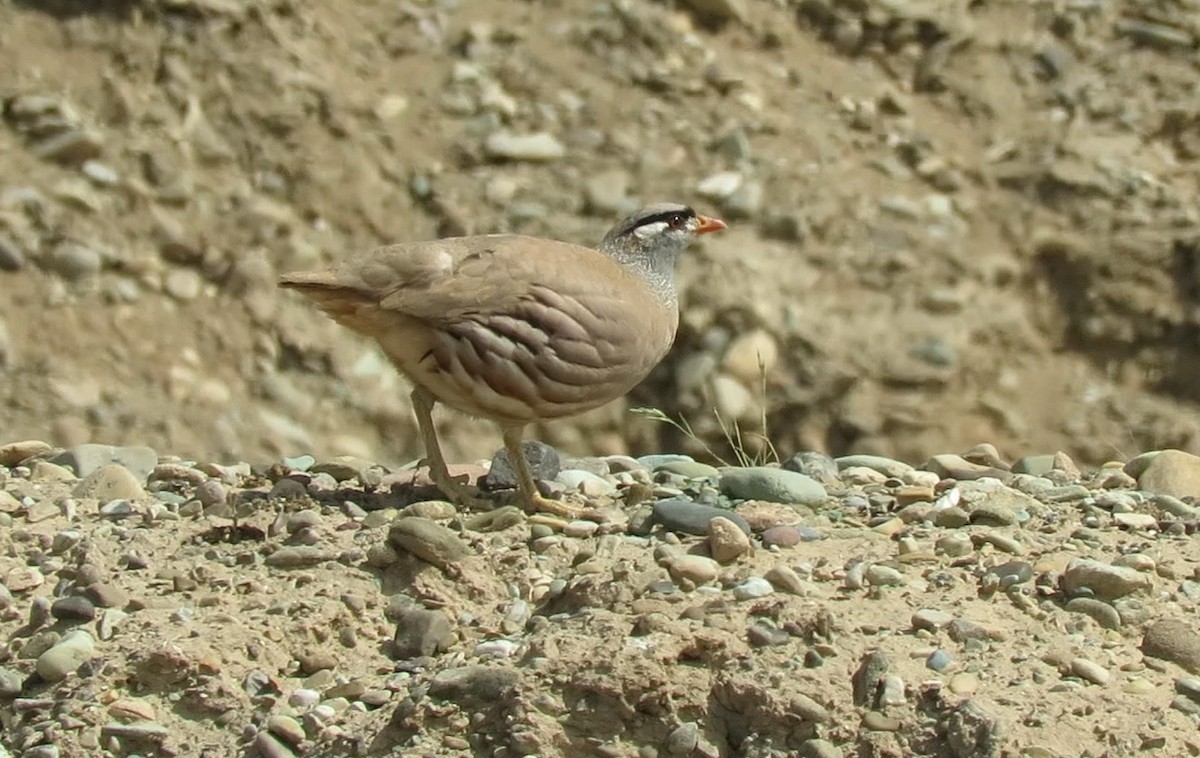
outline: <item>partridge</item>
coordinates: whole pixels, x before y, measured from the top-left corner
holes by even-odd
[[[640,209],[613,227],[595,249],[559,241],[505,234],[472,236],[390,245],[349,258],[325,271],[284,274],[279,285],[304,293],[338,323],[375,340],[393,364],[413,385],[411,397],[433,483],[459,505],[476,503],[467,485],[450,477],[430,413],[437,402],[496,423],[515,471],[520,495],[527,509],[567,515],[574,509],[539,494],[521,444],[524,428],[530,423],[580,414],[622,396],[644,379],[666,354],[676,336],[678,309],[674,272],[677,259],[697,235],[725,229],[725,223],[678,204],[659,204]]]

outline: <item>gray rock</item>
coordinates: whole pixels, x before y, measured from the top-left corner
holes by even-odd
[[[845,758],[842,749],[825,739],[811,739],[803,742],[800,746],[798,752],[799,758]]]
[[[668,755],[691,756],[699,741],[700,732],[699,725],[695,722],[685,722],[670,733],[667,738],[665,747]]]
[[[453,702],[467,709],[500,705],[509,702],[509,695],[519,682],[519,674],[515,669],[480,665],[473,665],[441,671],[430,680],[428,693],[432,697]]]
[[[65,451],[51,458],[50,462],[71,468],[80,477],[86,477],[101,467],[113,463],[122,465],[141,481],[145,482],[158,464],[158,453],[151,448],[143,446],[129,446],[121,447],[92,443],[85,443]]]
[[[1025,474],[1040,477],[1042,477],[1054,469],[1056,456],[1052,454],[1026,456],[1019,459],[1013,464],[1012,472],[1018,474]]]
[[[752,531],[749,523],[741,516],[727,509],[704,505],[687,500],[672,499],[656,502],[652,510],[652,521],[670,531],[703,536],[709,534],[709,524],[713,518],[724,518],[731,521],[748,534]]]
[[[1152,624],[1144,634],[1140,649],[1145,655],[1173,662],[1193,674],[1200,675],[1200,632],[1196,628],[1194,622],[1177,619],[1162,619]]]
[[[921,468],[934,473],[943,478],[955,479],[961,481],[970,481],[985,477],[1001,478],[1009,472],[990,466],[972,463],[968,461],[961,456],[952,454],[942,454],[931,457]]]
[[[1150,576],[1130,568],[1115,566],[1087,559],[1076,559],[1070,563],[1061,578],[1063,590],[1069,595],[1075,595],[1085,591],[1102,600],[1113,600],[1137,591],[1149,591],[1152,587],[1152,581]]]
[[[388,538],[389,542],[400,550],[407,552],[451,574],[457,573],[457,562],[473,555],[475,551],[452,530],[433,521],[418,517],[399,518],[390,526]]]
[[[1000,488],[980,495],[976,493],[973,497],[965,498],[967,509],[970,515],[970,523],[985,526],[1010,526],[1027,521],[1032,510],[1040,509],[1040,504],[1035,499],[1023,493],[1007,488]]]
[[[402,660],[430,656],[447,650],[454,640],[454,632],[449,618],[442,611],[416,608],[400,612],[397,619],[397,625],[393,640],[391,653],[394,658]]]
[[[76,630],[66,634],[53,646],[38,656],[35,667],[39,677],[48,682],[57,682],[64,679],[93,657],[95,650],[94,640],[90,634],[81,630]]]
[[[0,698],[11,698],[19,696],[22,693],[24,678],[21,673],[11,668],[5,667],[0,667]]]
[[[134,500],[142,498],[145,494],[140,480],[127,468],[119,464],[109,463],[93,471],[78,482],[72,492],[74,497],[82,499],[86,498],[98,500],[105,503],[116,500]]]
[[[774,588],[768,580],[758,577],[751,577],[732,588],[732,593],[737,600],[744,600],[755,599],[768,596],[774,593]]]
[[[764,467],[726,468],[721,471],[720,488],[723,494],[736,499],[756,500],[799,505],[816,505],[824,502],[828,495],[820,483],[806,475],[780,468]]]
[[[525,440],[522,444],[523,453],[530,466],[535,481],[547,481],[555,479],[561,470],[561,461],[558,452],[552,447],[536,440]],[[513,489],[517,487],[516,474],[510,462],[507,450],[501,449],[493,457],[488,474],[483,481],[483,487],[490,490]]]
[[[96,615],[96,608],[87,598],[80,596],[71,596],[54,601],[50,609],[51,615],[57,619],[74,623],[85,623],[94,619]]]

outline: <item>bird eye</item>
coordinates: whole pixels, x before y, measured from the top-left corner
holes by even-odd
[[[684,227],[686,223],[686,216],[682,213],[671,216],[669,223],[670,228],[675,229],[679,229]]]

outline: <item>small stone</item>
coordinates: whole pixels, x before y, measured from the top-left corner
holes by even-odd
[[[669,733],[666,742],[667,754],[681,756],[691,756],[698,743],[700,734],[699,725],[695,722],[686,722]]]
[[[720,565],[714,560],[705,556],[689,555],[684,555],[673,558],[667,565],[667,571],[676,582],[686,580],[697,586],[709,583],[716,579],[720,571]]]
[[[974,545],[968,534],[955,533],[941,537],[935,542],[935,549],[951,558],[957,558],[971,553],[974,549]]]
[[[1062,576],[1062,588],[1070,595],[1078,594],[1082,591],[1086,591],[1103,600],[1112,600],[1139,591],[1149,591],[1152,587],[1151,577],[1133,569],[1111,565],[1087,559],[1076,559],[1068,565]]]
[[[1158,519],[1154,516],[1150,514],[1127,512],[1113,513],[1113,521],[1119,526],[1127,529],[1140,531],[1153,530],[1158,528]]]
[[[274,714],[267,719],[266,728],[273,735],[292,747],[299,746],[306,738],[306,733],[300,722],[288,716],[280,714]]]
[[[779,547],[783,548],[792,547],[800,543],[804,538],[804,534],[799,528],[792,526],[775,526],[769,528],[762,532],[761,537],[762,542],[765,547]]]
[[[756,577],[752,577],[733,587],[732,591],[734,596],[738,600],[744,600],[755,599],[767,596],[774,593],[774,589],[769,581],[763,578]]]
[[[0,466],[15,467],[27,460],[36,456],[44,456],[53,451],[53,447],[41,440],[24,440],[0,445]]]
[[[953,658],[944,650],[939,649],[932,652],[926,659],[926,667],[939,673],[944,672],[953,662]]]
[[[1154,455],[1140,475],[1135,474],[1126,466],[1126,473],[1136,476],[1139,488],[1149,492],[1180,498],[1200,499],[1200,457],[1177,450],[1164,450]]]
[[[95,650],[93,638],[88,632],[76,630],[65,634],[55,645],[38,656],[36,663],[36,671],[41,678],[48,682],[57,682],[64,679],[93,657]]]
[[[1086,597],[1080,597],[1069,600],[1064,606],[1064,610],[1074,613],[1080,613],[1091,617],[1097,624],[1106,629],[1120,629],[1122,625],[1120,614],[1112,605],[1098,599]]]
[[[874,586],[895,586],[903,583],[903,573],[897,569],[883,564],[872,564],[865,569],[864,577],[869,585]]]
[[[1145,655],[1173,662],[1195,675],[1200,675],[1200,633],[1196,629],[1194,623],[1176,619],[1162,619],[1153,623],[1145,632],[1141,645],[1141,650]]]
[[[398,518],[389,529],[388,541],[396,547],[440,568],[447,573],[456,573],[458,569],[458,562],[474,554],[470,546],[465,542],[452,530],[435,522],[419,517]]]
[[[756,647],[766,647],[787,644],[791,637],[785,630],[759,623],[753,623],[747,629],[747,638],[750,644]]]
[[[391,654],[394,658],[402,660],[430,656],[446,651],[454,641],[454,632],[449,618],[441,610],[412,609],[402,612],[398,617],[396,630],[393,638]]]
[[[819,505],[828,498],[825,489],[821,484],[806,475],[780,468],[764,467],[730,468],[721,470],[720,490],[730,498],[750,500],[763,500],[771,502],[802,505]]]
[[[312,567],[338,559],[338,553],[330,549],[307,545],[293,545],[279,548],[265,558],[264,563],[268,566],[281,569],[295,569]]]
[[[956,695],[970,695],[978,690],[981,682],[978,675],[973,672],[958,672],[950,677],[947,683],[947,688]]]
[[[302,650],[295,655],[301,673],[306,676],[311,676],[320,672],[335,669],[338,663],[337,659],[330,651],[318,649]]]
[[[563,158],[566,154],[566,149],[554,136],[546,132],[539,132],[527,134],[516,134],[506,131],[500,131],[489,135],[484,144],[484,152],[490,158],[496,160],[534,162],[547,162]]]
[[[171,269],[166,275],[163,282],[163,289],[169,295],[179,301],[188,301],[193,300],[201,294],[203,284],[203,280],[197,272],[191,269]]]
[[[530,466],[535,481],[550,481],[558,476],[561,466],[559,453],[552,447],[536,440],[524,440],[522,444],[523,453]],[[501,449],[493,457],[487,474],[482,484],[488,490],[513,489],[517,487],[517,480],[515,471],[510,463],[507,450]]]
[[[670,531],[702,536],[709,535],[709,523],[716,518],[723,518],[735,524],[747,534],[752,530],[749,523],[741,516],[727,509],[704,505],[689,500],[671,499],[655,503],[652,510],[652,520]]]
[[[775,565],[764,574],[764,578],[772,584],[779,591],[798,596],[808,595],[808,586],[796,571],[786,565]]]
[[[93,620],[96,615],[96,608],[87,598],[80,596],[72,596],[57,600],[52,605],[50,611],[54,618],[73,623],[85,623]]]
[[[933,609],[920,609],[913,614],[911,621],[913,629],[923,629],[933,631],[939,630],[954,620],[955,616],[949,613]]]
[[[1103,686],[1108,683],[1111,676],[1110,672],[1102,666],[1084,658],[1076,658],[1071,661],[1070,669],[1073,674],[1092,683]]]
[[[722,564],[731,562],[752,549],[752,545],[746,532],[730,519],[724,516],[718,516],[709,521],[709,548],[713,559]]]
[[[45,576],[34,566],[18,566],[9,570],[4,579],[4,585],[10,592],[17,593],[26,592],[41,586],[45,581]]]

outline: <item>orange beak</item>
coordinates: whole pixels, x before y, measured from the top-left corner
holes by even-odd
[[[720,219],[701,215],[697,215],[697,220],[700,222],[695,231],[696,234],[702,234],[720,231],[727,228],[727,224]]]

